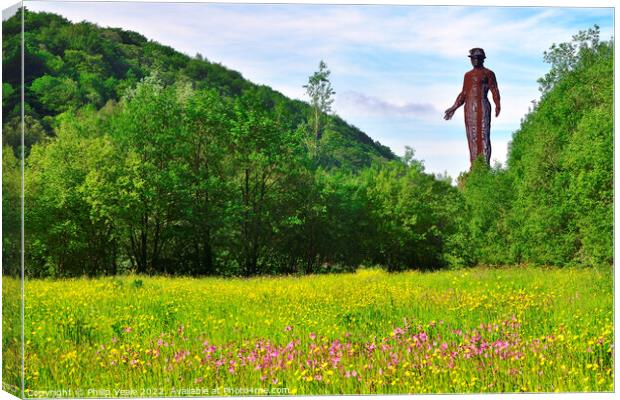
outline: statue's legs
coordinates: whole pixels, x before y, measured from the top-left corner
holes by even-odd
[[[480,153],[480,146],[482,138],[481,136],[482,126],[482,110],[481,104],[475,100],[466,102],[464,108],[465,125],[468,144],[470,155],[470,164],[472,165],[477,157]]]
[[[472,164],[478,156],[483,155],[487,163],[490,163],[491,150],[490,135],[491,106],[487,98],[480,101],[473,101],[465,104],[464,112],[467,137],[470,154],[470,163]]]
[[[482,146],[481,153],[484,153],[485,158],[487,165],[490,165],[491,151],[490,131],[491,113],[491,106],[489,101],[485,98],[483,102],[483,107],[482,130],[481,134],[482,140]]]

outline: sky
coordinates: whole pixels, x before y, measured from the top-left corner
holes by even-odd
[[[602,39],[607,40],[613,35],[613,9],[607,8],[377,5],[161,3],[59,2],[25,1],[30,10],[58,13],[75,22],[86,20],[102,26],[118,27],[139,32],[148,38],[192,56],[199,52],[208,60],[238,71],[252,82],[268,85],[289,97],[307,100],[303,86],[323,59],[331,72],[330,80],[336,93],[332,111],[402,156],[406,146],[414,148],[416,159],[423,161],[426,171],[456,177],[470,167],[462,106],[450,121],[443,120],[444,110],[453,104],[462,87],[464,73],[472,68],[467,56],[470,48],[481,47],[487,52],[485,66],[495,72],[501,96],[501,114],[491,122],[492,161],[505,163],[508,145],[522,118],[540,95],[537,80],[548,71],[549,65],[544,63],[543,54],[552,44],[570,41],[573,34],[599,24]]]

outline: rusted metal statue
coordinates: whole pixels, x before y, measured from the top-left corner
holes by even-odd
[[[490,90],[495,104],[495,117],[499,115],[501,109],[500,104],[500,96],[494,72],[482,66],[486,57],[483,48],[472,48],[469,55],[473,69],[467,72],[464,77],[463,89],[452,106],[445,111],[444,119],[450,120],[458,108],[464,104],[464,115],[467,138],[470,152],[470,159],[471,165],[481,154],[489,165],[491,154],[490,129],[491,115],[491,105],[487,98],[488,91]]]

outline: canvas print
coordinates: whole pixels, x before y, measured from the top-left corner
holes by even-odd
[[[73,398],[210,396],[614,392],[613,232],[614,8],[385,5],[102,2],[25,1],[3,11],[2,154],[2,389],[23,398]]]

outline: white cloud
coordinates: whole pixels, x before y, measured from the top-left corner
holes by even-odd
[[[417,103],[411,102],[402,104],[398,104],[387,101],[377,97],[371,96],[355,91],[346,91],[340,95],[337,94],[336,107],[339,111],[344,112],[349,115],[376,116],[380,116],[389,117],[391,116],[418,117],[430,115],[439,113],[431,103]]]
[[[571,39],[572,29],[557,25],[558,11],[554,9],[541,9],[540,13],[518,20],[512,20],[509,11],[499,7],[481,8],[453,7],[398,7],[398,13],[394,12],[395,7],[338,5],[325,6],[221,4],[115,4],[111,6],[101,3],[96,4],[60,3],[31,3],[29,8],[55,10],[75,20],[88,19],[104,25],[121,26],[149,33],[150,37],[158,38],[164,43],[174,43],[176,48],[200,50],[203,46],[229,48],[250,43],[260,44],[256,51],[272,50],[289,54],[325,54],[339,51],[343,48],[353,46],[376,47],[404,52],[438,55],[449,58],[463,58],[470,47],[481,46],[493,51],[502,51],[508,46],[511,52],[540,54],[550,42]],[[159,11],[149,18],[137,11],[148,8]]]

